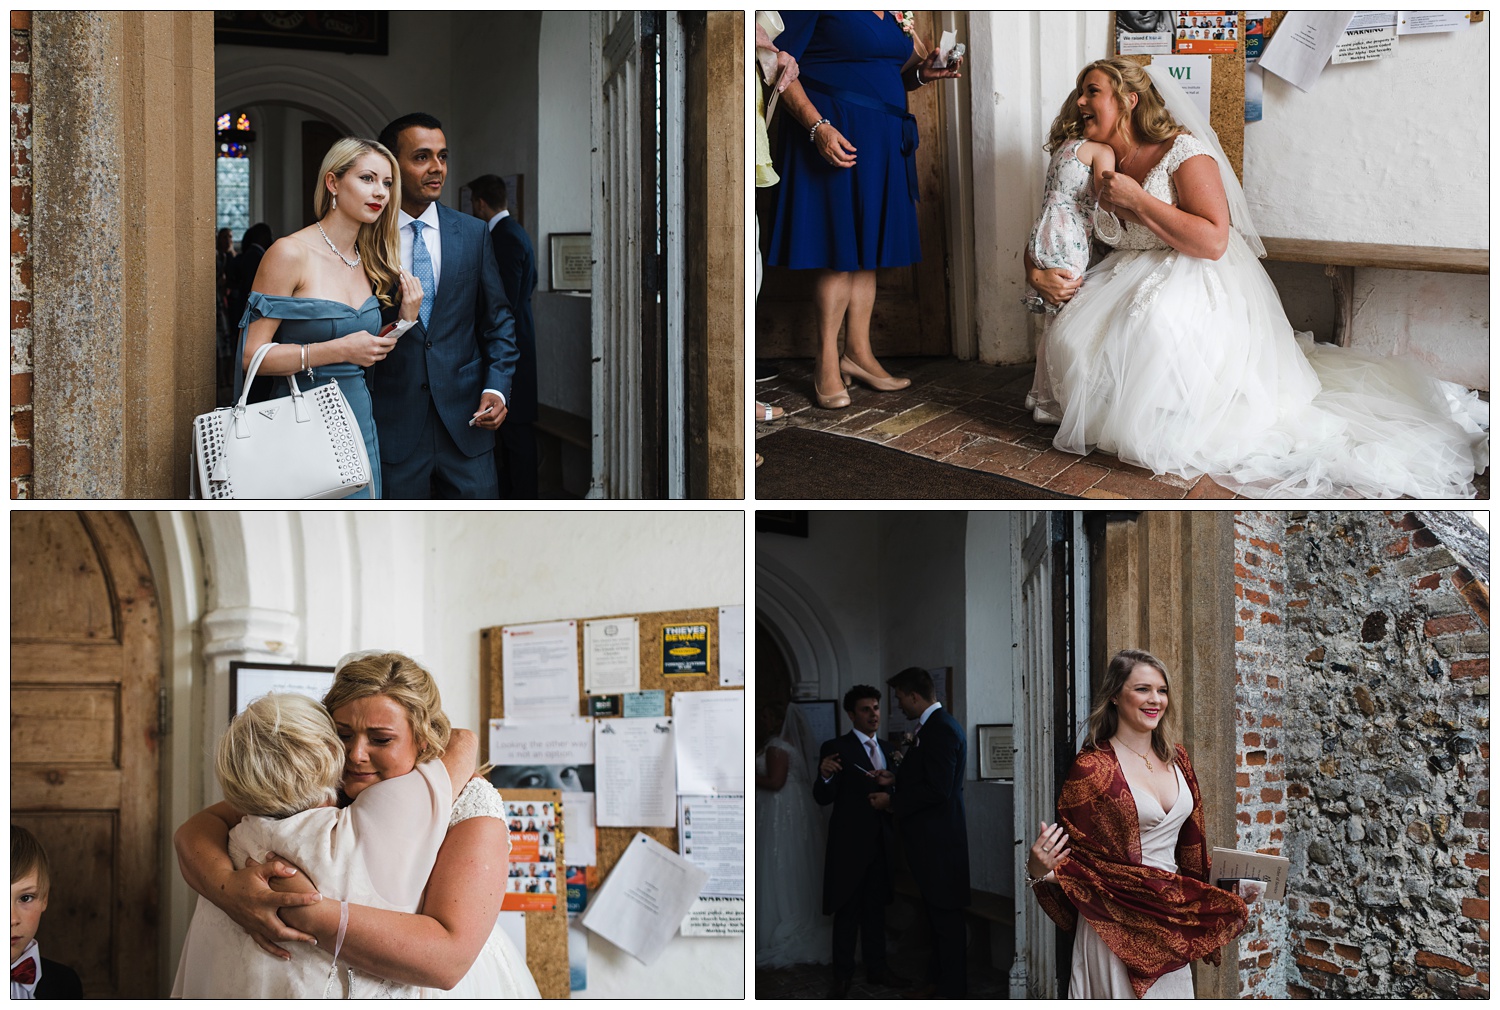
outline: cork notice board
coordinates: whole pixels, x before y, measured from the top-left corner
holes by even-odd
[[[1243,182],[1245,60],[1244,41],[1242,36],[1237,42],[1233,53],[1212,54],[1208,58],[1212,60],[1212,70],[1210,94],[1210,125],[1216,133],[1237,177]],[[1150,64],[1152,57],[1148,55],[1127,55],[1123,58],[1144,66]],[[1115,12],[1111,12],[1110,30],[1111,48],[1113,48]],[[1239,11],[1239,24],[1245,24],[1244,11]]]
[[[717,690],[744,690],[740,687],[719,688],[719,607],[645,613],[601,615],[582,618],[559,617],[554,620],[576,620],[581,715],[587,715],[587,696],[584,691],[584,626],[586,621],[632,618],[638,621],[639,641],[640,691],[663,690],[666,694],[666,715],[673,716],[673,696],[684,691]],[[550,931],[533,944],[531,912],[527,914],[527,962],[544,998],[568,998],[569,990],[566,929],[553,942]],[[707,625],[709,632],[708,667],[706,674],[666,676],[663,672],[662,630],[670,625]],[[503,659],[501,627],[481,629],[480,655],[481,685],[480,709],[486,719],[504,718]],[[597,869],[601,886],[637,831],[645,833],[672,851],[678,852],[678,837],[676,827],[597,827]],[[488,732],[482,740],[483,760],[488,760]]]

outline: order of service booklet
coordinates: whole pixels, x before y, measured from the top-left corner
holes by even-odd
[[[1289,858],[1250,851],[1213,847],[1211,881],[1227,878],[1256,879],[1266,882],[1265,900],[1281,900],[1285,898],[1289,865]]]

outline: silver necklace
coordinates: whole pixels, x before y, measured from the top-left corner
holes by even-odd
[[[360,264],[361,260],[360,254],[356,244],[355,251],[355,258],[351,261],[342,254],[326,234],[321,225],[321,222],[315,222],[322,236],[330,249],[344,262],[346,266],[352,269]]]

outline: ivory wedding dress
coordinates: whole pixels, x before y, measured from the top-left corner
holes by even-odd
[[[786,782],[781,790],[756,789],[756,967],[761,968],[806,963],[825,963],[831,954],[831,918],[822,915],[822,868],[825,856],[826,835],[821,813],[812,796],[812,783],[803,740],[807,736],[801,712],[795,704],[790,706],[781,734],[771,739],[756,760],[757,775],[766,772],[766,751],[773,747],[786,753],[790,764]]]
[[[1488,466],[1488,405],[1463,387],[1428,376],[1409,362],[1312,342],[1311,335],[1294,333],[1274,286],[1256,257],[1264,251],[1250,224],[1242,192],[1213,134],[1168,75],[1147,70],[1176,119],[1193,132],[1179,135],[1143,183],[1147,194],[1176,205],[1173,175],[1188,158],[1206,154],[1218,161],[1233,219],[1226,253],[1217,261],[1183,255],[1139,224],[1126,224],[1111,243],[1117,250],[1087,273],[1082,287],[1051,323],[1036,385],[1040,399],[1055,399],[1061,421],[1054,445],[1082,455],[1100,448],[1136,465],[1190,479],[1207,473],[1225,487],[1252,497],[1367,498],[1472,498],[1472,478]]]

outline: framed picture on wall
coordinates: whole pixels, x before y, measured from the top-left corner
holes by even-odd
[[[592,282],[591,233],[550,233],[550,274],[552,291],[591,291]]]
[[[1014,780],[1014,739],[1013,724],[978,725],[978,777],[982,780]]]
[[[838,714],[839,706],[837,701],[830,699],[796,700],[792,703],[797,705],[806,719],[809,731],[810,740],[814,745],[819,745],[840,735]]]
[[[252,701],[267,694],[275,692],[301,694],[321,702],[333,683],[336,668],[329,666],[316,666],[231,662],[229,670],[230,690],[230,718],[234,717]]]

